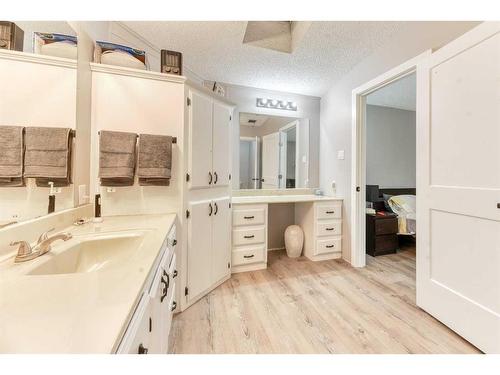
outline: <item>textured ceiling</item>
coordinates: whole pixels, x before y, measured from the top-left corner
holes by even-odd
[[[180,21],[136,21],[123,23],[158,48],[182,51],[185,66],[207,80],[213,80],[227,83],[302,94],[320,96],[328,90],[332,84],[353,68],[358,63],[384,44],[396,33],[405,27],[406,22],[311,22],[292,54],[269,50],[243,43],[247,21],[223,22],[206,21],[202,22]]]
[[[257,127],[261,126],[267,121],[268,117],[268,116],[264,115],[249,113],[245,113],[241,112],[240,115],[240,125],[247,126]],[[255,120],[255,123],[250,123],[249,120]]]
[[[369,94],[366,98],[367,104],[401,109],[413,111],[416,111],[416,77],[414,73],[385,86],[374,92]]]

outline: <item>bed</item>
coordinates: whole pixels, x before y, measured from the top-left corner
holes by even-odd
[[[376,185],[367,185],[366,189],[367,201],[374,202],[374,201],[383,202],[385,211],[394,212],[398,217],[398,235],[411,236],[416,236],[416,188],[385,188],[381,189]]]

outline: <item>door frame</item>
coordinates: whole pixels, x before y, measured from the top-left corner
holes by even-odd
[[[295,127],[296,137],[295,145],[296,150],[295,155],[295,184],[297,185],[299,170],[299,166],[300,156],[298,150],[299,141],[300,137],[299,132],[299,120],[295,118],[295,120],[287,124],[279,129],[280,137],[280,170],[283,165],[283,170],[281,173],[283,177],[280,181],[280,188],[286,188],[286,181],[287,177],[286,172],[286,161],[284,165],[283,163],[282,156],[285,155],[285,161],[287,159],[286,154],[287,156],[287,144],[282,144],[282,134],[285,134],[287,138],[286,131],[289,129]]]
[[[240,136],[239,140],[241,141],[254,142],[255,142],[256,154],[255,161],[254,174],[253,185],[253,189],[258,189],[257,184],[258,186],[258,181],[254,179],[260,178],[259,177],[259,164],[258,166],[259,160],[259,149],[258,151],[259,145],[259,137],[257,136],[253,137],[245,136]],[[241,175],[240,177],[240,184],[241,182]]]
[[[356,88],[352,92],[352,120],[351,153],[352,160],[351,165],[351,218],[350,222],[351,230],[351,265],[355,267],[365,267],[366,263],[366,225],[365,221],[366,207],[366,112],[366,96],[371,93],[404,77],[414,73],[418,74],[417,70],[417,66],[431,56],[432,50],[428,50],[423,53],[378,76]],[[419,92],[418,77],[417,77],[417,120],[419,116],[418,111]],[[417,147],[417,165],[419,151]],[[419,178],[417,173],[417,187]],[[419,199],[417,195],[417,205]]]

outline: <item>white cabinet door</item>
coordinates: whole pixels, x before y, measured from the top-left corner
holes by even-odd
[[[228,108],[220,104],[214,102],[213,107],[213,170],[214,180],[213,182],[214,186],[229,186],[230,157],[230,119],[231,113]]]
[[[151,304],[148,297],[148,302],[144,304],[139,306],[137,314],[138,314],[136,323],[137,325],[134,329],[134,337],[131,344],[128,348],[128,354],[142,354],[155,353],[151,349],[152,339],[152,335],[150,330],[152,318]]]
[[[417,148],[422,151],[417,164],[417,295],[417,304],[486,353],[500,353],[500,147],[500,84],[500,22],[485,22],[431,55],[428,61],[417,70],[417,112]]]
[[[189,142],[188,173],[190,174],[189,189],[210,187],[213,180],[212,171],[212,100],[208,97],[204,96],[193,91],[190,91],[189,96],[191,103],[189,107]]]
[[[231,210],[229,207],[230,200],[228,196],[223,198],[213,200],[214,209],[213,222],[213,246],[212,265],[213,283],[216,283],[230,274],[230,270],[229,266],[231,255],[231,245],[230,241],[231,231]]]
[[[212,224],[213,206],[212,201],[208,200],[190,202],[189,209],[190,214],[188,220],[188,248],[187,261],[188,279],[187,286],[189,290],[188,295],[189,300],[196,298],[201,293],[211,287],[212,283]]]
[[[279,188],[279,180],[280,158],[280,136],[279,131],[262,137],[262,189],[275,189]]]

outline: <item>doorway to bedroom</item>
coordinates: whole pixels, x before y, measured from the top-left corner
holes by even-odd
[[[364,115],[365,122],[366,208],[365,220],[366,240],[366,263],[370,263],[370,257],[386,257],[388,262],[395,262],[415,269],[416,247],[416,93],[416,73],[410,73],[366,95]]]

